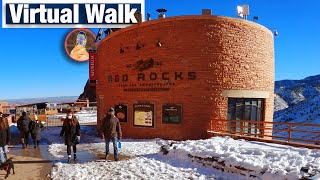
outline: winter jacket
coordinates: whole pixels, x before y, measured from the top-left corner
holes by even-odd
[[[26,114],[25,116],[21,116],[18,120],[17,122],[17,126],[21,133],[22,132],[29,132],[29,125],[31,120],[30,119]]]
[[[119,139],[122,139],[122,133],[120,123],[118,118],[114,116],[113,117],[109,116],[107,116],[103,119],[102,132],[102,136],[103,134],[106,139],[114,138],[115,137]]]
[[[41,138],[41,130],[44,126],[43,125],[40,121],[31,121],[29,125],[29,129],[31,134],[32,139],[35,140],[40,140]]]
[[[10,127],[9,127],[2,129],[0,127],[0,147],[2,147],[9,144],[10,140],[11,140],[11,136]]]
[[[78,121],[76,117],[74,116],[72,117],[76,122],[75,126],[70,123],[70,120],[66,119],[64,121],[60,135],[61,136],[65,135],[65,145],[69,145],[73,146],[79,143],[76,142],[77,135],[78,136],[80,136],[80,126]]]

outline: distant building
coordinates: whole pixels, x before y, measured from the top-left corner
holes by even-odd
[[[256,23],[241,19],[208,15],[186,16],[164,18],[143,22],[117,31],[110,34],[99,43],[95,57],[96,90],[98,113],[98,128],[102,124],[102,119],[110,107],[115,107],[117,116],[121,121],[124,138],[160,138],[181,140],[206,138],[208,129],[228,128],[244,134],[255,133],[262,137],[268,132],[262,132],[256,125],[249,123],[243,124],[240,120],[259,121],[273,121],[274,85],[274,39],[273,34],[268,28]],[[225,123],[229,120],[239,120],[239,123]]]
[[[89,99],[85,99],[81,100],[77,100],[76,102],[66,102],[57,104],[57,108],[59,112],[65,113],[66,112],[69,110],[70,110],[74,112],[78,112],[82,110],[83,109],[89,108],[88,109],[90,108],[88,107],[96,106],[96,103],[94,102],[89,102]]]
[[[47,115],[51,115],[59,113],[56,107],[55,109],[56,105],[55,103],[40,102],[42,103],[37,103],[27,104],[16,106],[16,118],[19,118],[22,114],[22,112],[27,112],[27,113],[32,120],[33,120],[34,116],[32,115],[37,114],[39,120],[43,121],[47,121],[46,120]]]
[[[8,102],[0,101],[0,112],[6,113],[4,111],[7,107],[8,106],[9,106]]]

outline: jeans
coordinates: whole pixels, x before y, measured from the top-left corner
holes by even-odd
[[[114,150],[114,158],[117,159],[118,159],[118,148],[117,144],[118,140],[115,136],[114,138],[107,139],[107,138],[105,139],[106,147],[106,155],[109,155],[110,154],[110,150],[109,147],[110,141],[112,141]]]
[[[8,150],[8,146],[6,145],[2,147],[0,147],[0,159],[1,163],[4,163],[6,158],[7,158],[6,152],[7,154]]]

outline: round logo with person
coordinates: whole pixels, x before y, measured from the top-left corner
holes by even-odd
[[[78,62],[88,61],[89,57],[89,49],[94,49],[95,43],[95,34],[91,31],[87,29],[79,28],[80,29],[75,29],[68,33],[68,34],[65,39],[64,46],[65,46],[65,50],[69,57]]]

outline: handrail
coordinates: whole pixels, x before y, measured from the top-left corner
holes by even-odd
[[[245,122],[252,123],[267,124],[273,124],[271,125],[276,124],[285,125],[300,126],[313,126],[320,127],[320,124],[316,124],[304,123],[296,123],[280,122],[275,122],[263,121],[259,121],[243,120],[219,120],[214,122]]]
[[[209,133],[213,133],[228,134],[232,136],[242,137],[244,138],[246,137],[264,139],[275,140],[282,143],[292,143],[297,144],[296,142],[302,143],[302,145],[308,145],[313,144],[320,145],[320,124],[300,123],[278,122],[261,121],[241,120],[215,120],[210,123],[210,127],[208,131]]]

